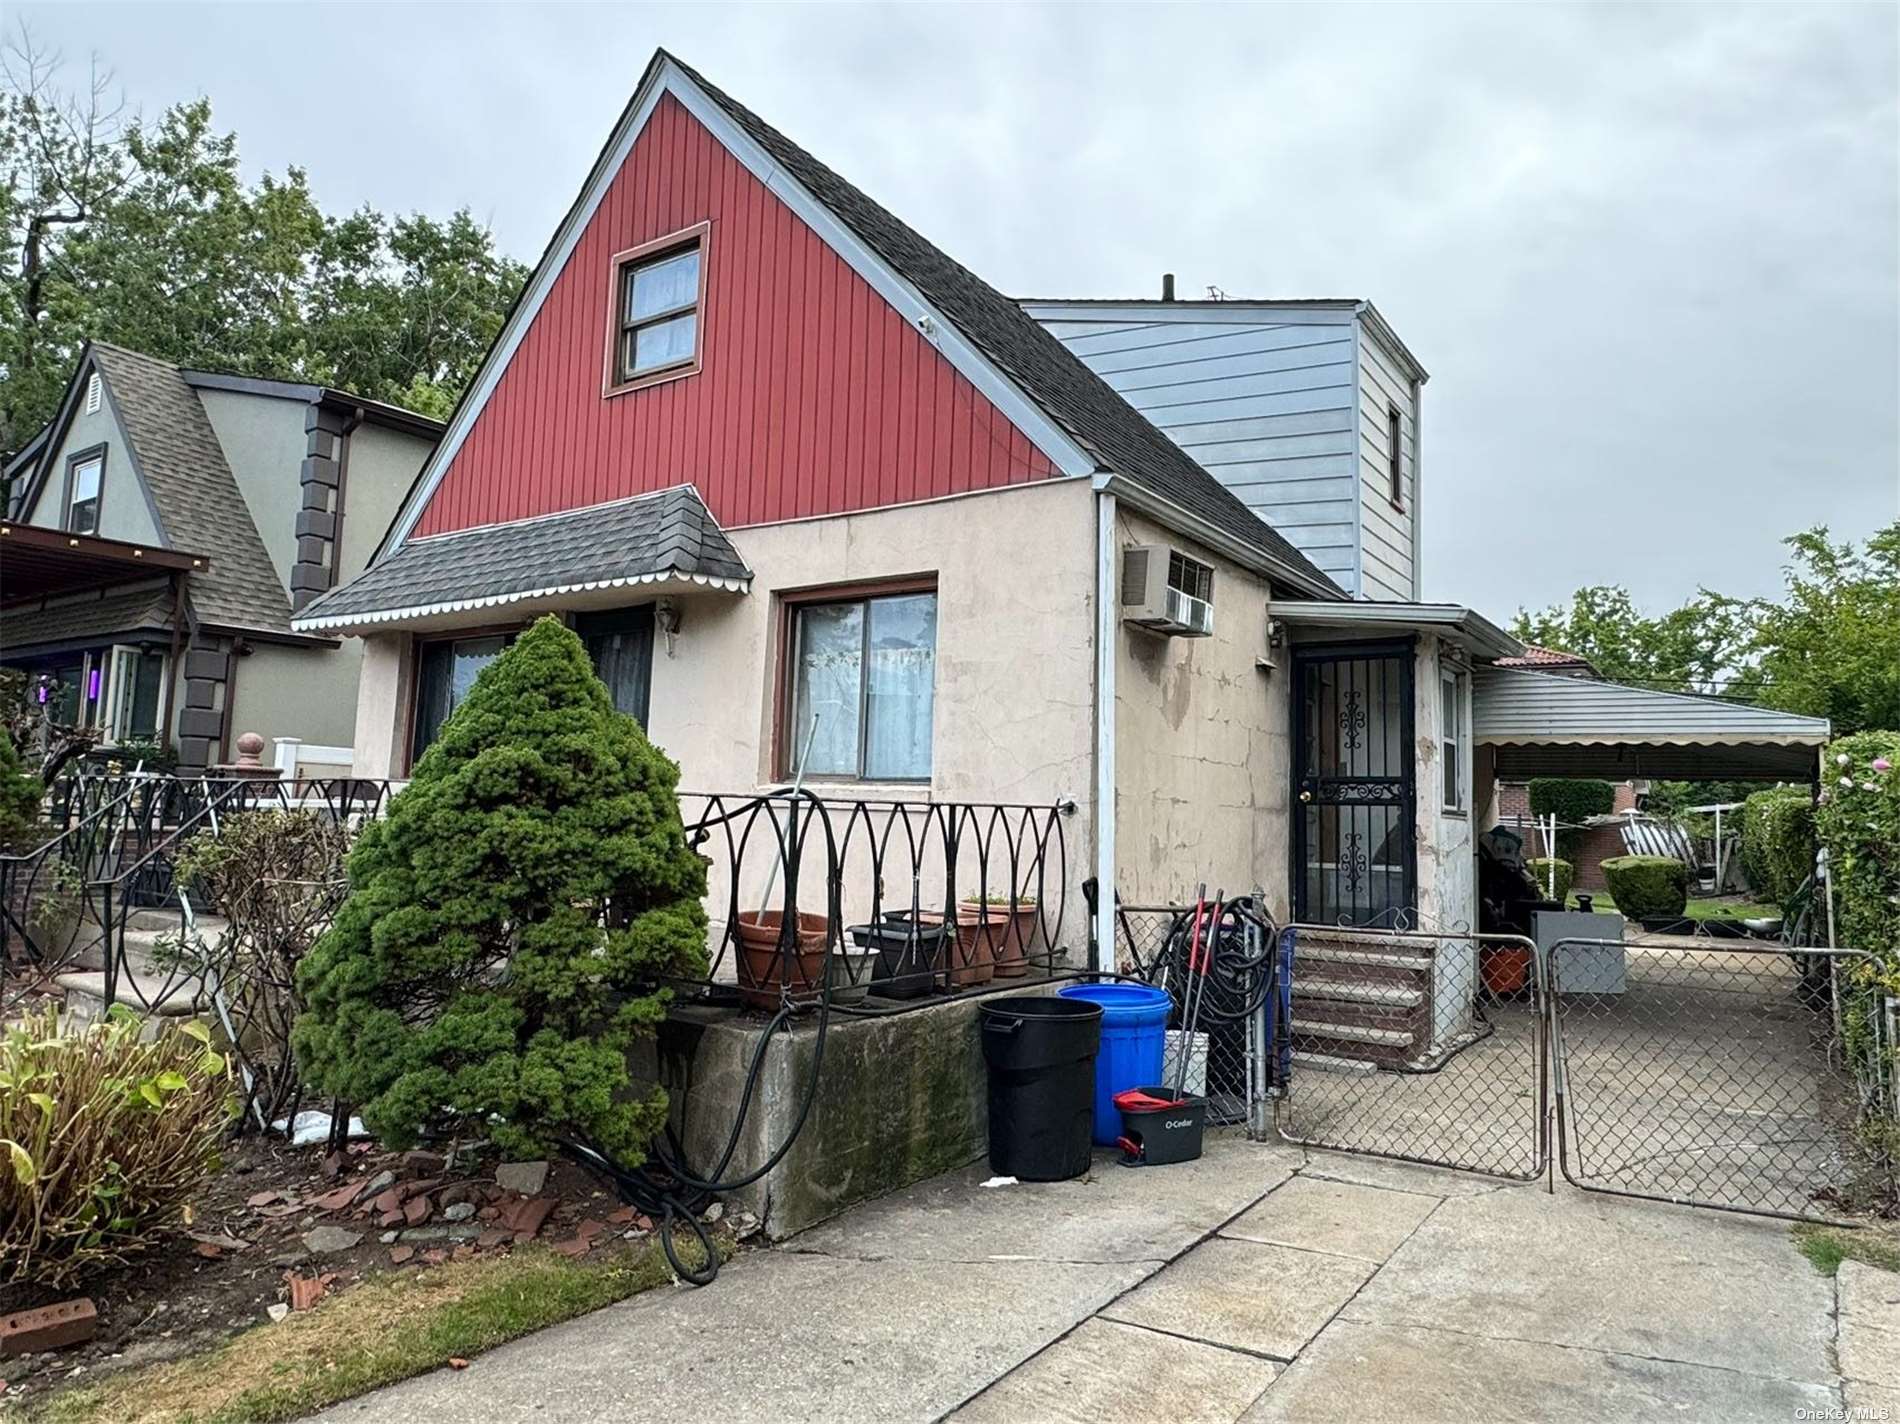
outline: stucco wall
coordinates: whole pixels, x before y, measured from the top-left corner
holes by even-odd
[[[1118,889],[1125,903],[1172,903],[1191,897],[1200,879],[1233,895],[1262,888],[1275,916],[1284,917],[1288,906],[1290,763],[1290,678],[1285,668],[1263,673],[1257,661],[1267,654],[1267,585],[1260,578],[1163,530],[1145,516],[1123,511],[1118,516],[1118,544],[1159,543],[1179,548],[1214,567],[1214,634],[1205,638],[1164,638],[1125,626],[1118,628],[1116,687],[1116,850]]]
[[[227,724],[232,745],[243,732],[256,732],[265,738],[267,749],[274,737],[295,736],[311,744],[350,745],[355,735],[354,689],[362,653],[361,642],[353,639],[334,649],[302,648],[256,643],[249,655],[233,659],[235,685],[228,706]]]
[[[67,465],[72,455],[102,444],[107,446],[102,482],[98,535],[148,545],[163,544],[148,496],[135,471],[128,442],[113,413],[111,401],[102,397],[99,410],[89,415],[84,411],[83,396],[65,437],[53,454],[47,477],[25,522],[32,525],[53,528],[63,527]]]
[[[280,581],[287,590],[296,554],[295,520],[300,500],[301,463],[305,452],[305,401],[201,388],[197,392]]]
[[[1460,650],[1429,633],[1418,642],[1415,688],[1418,874],[1418,906],[1422,928],[1470,930],[1476,928],[1474,843],[1472,810],[1474,785],[1469,739],[1471,682],[1468,675],[1463,682],[1466,740],[1461,772],[1463,813],[1444,810],[1441,738],[1443,720],[1440,673],[1448,664],[1469,672],[1469,663]]]
[[[340,528],[341,548],[337,555],[336,580],[339,585],[363,571],[435,442],[366,422],[348,436],[343,515]]]

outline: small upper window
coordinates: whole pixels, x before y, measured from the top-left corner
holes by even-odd
[[[1401,412],[1396,406],[1388,406],[1388,461],[1389,499],[1394,506],[1402,508],[1404,504],[1403,461],[1403,424]]]
[[[1441,673],[1442,806],[1445,810],[1462,813],[1466,810],[1465,783],[1465,750],[1467,743],[1465,723],[1465,678],[1462,672],[1446,670]]]
[[[70,474],[70,490],[66,526],[69,532],[84,534],[97,533],[104,458],[102,452],[81,457],[73,463]]]
[[[697,234],[686,240],[639,250],[616,259],[614,344],[610,388],[620,388],[697,365],[700,309],[703,293],[703,235]]]

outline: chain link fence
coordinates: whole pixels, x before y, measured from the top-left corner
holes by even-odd
[[[1547,1166],[1544,995],[1539,959],[1531,942],[1515,936],[1368,930],[1311,925],[1291,927],[1290,1081],[1275,1105],[1280,1136],[1306,1145],[1447,1166],[1529,1181]]]
[[[1186,1091],[1207,1098],[1207,1125],[1244,1128],[1255,1138],[1269,1135],[1271,969],[1279,950],[1270,922],[1245,931],[1228,920],[1190,1034],[1181,1027],[1194,909],[1190,906],[1123,906],[1118,909],[1119,960],[1123,974],[1169,991],[1176,1004],[1167,1033],[1162,1080],[1172,1086],[1184,1072]]]
[[[1894,1166],[1880,1132],[1867,1130],[1880,1114],[1880,1104],[1865,1102],[1852,1067],[1853,1048],[1840,1011],[1839,985],[1869,960],[1857,951],[1673,943],[1565,940],[1550,949],[1560,1159],[1566,1179],[1589,1190],[1821,1221],[1894,1204]]]

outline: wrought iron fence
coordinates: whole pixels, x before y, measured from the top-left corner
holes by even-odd
[[[1065,822],[1074,803],[1044,805],[841,798],[789,791],[759,795],[683,792],[680,798],[689,843],[708,862],[708,904],[712,930],[709,971],[697,987],[707,995],[737,992],[744,1004],[766,1010],[813,1005],[823,998],[846,1014],[888,1014],[1046,976],[1066,966],[1065,929],[1071,921]]]
[[[1276,1123],[1283,1138],[1307,1145],[1440,1165],[1529,1181],[1547,1165],[1544,981],[1535,945],[1519,936],[1298,925],[1287,927],[1290,1016],[1287,1086],[1276,1102]]]
[[[1592,1190],[1795,1218],[1830,1219],[1857,1209],[1897,1207],[1892,1140],[1878,1129],[1886,1108],[1853,1070],[1856,1056],[1879,1057],[1879,1015],[1862,1023],[1843,1011],[1842,984],[1871,967],[1869,957],[1856,951],[1572,939],[1552,946],[1549,971],[1556,1038],[1557,1121],[1563,1174],[1572,1184]]]

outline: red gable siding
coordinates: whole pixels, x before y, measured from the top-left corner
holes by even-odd
[[[794,213],[759,182],[676,100],[666,95],[654,111],[415,527],[423,535],[563,510],[691,481],[723,525],[734,526],[852,510],[1028,481],[1055,473],[1050,461]],[[610,266],[614,254],[710,219],[700,373],[610,398],[601,396]]]

